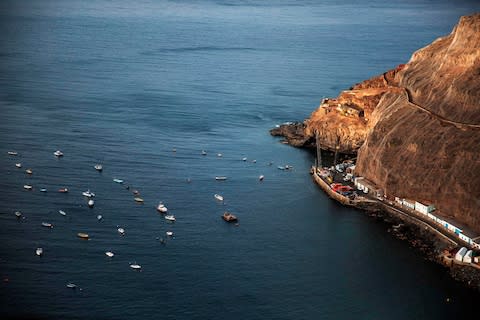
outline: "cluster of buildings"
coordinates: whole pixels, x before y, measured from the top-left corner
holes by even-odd
[[[436,223],[438,225],[445,228],[450,232],[454,234],[460,239],[466,243],[472,248],[476,249],[480,249],[480,243],[475,242],[472,238],[466,235],[462,229],[443,219],[433,214],[436,209],[434,205],[413,200],[395,197],[395,203],[399,206],[413,211]],[[355,187],[366,194],[370,194],[383,201],[385,198],[384,192],[373,183],[362,177],[354,177],[354,183]]]
[[[344,103],[340,103],[335,99],[324,98],[320,104],[320,108],[322,108],[326,114],[334,110],[344,116],[348,117],[365,118],[365,113],[364,109],[357,105],[353,103],[349,102]]]
[[[463,247],[459,249],[455,255],[454,259],[459,262],[468,263],[479,263],[480,261],[480,257],[478,256],[473,256],[473,254],[474,254],[472,250],[469,250],[465,247]]]

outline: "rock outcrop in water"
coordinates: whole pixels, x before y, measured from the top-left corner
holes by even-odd
[[[322,104],[302,125],[302,139],[296,127],[296,141],[309,145],[315,142],[317,133],[321,148],[332,150],[336,148],[345,153],[358,153],[356,173],[371,180],[384,190],[388,196],[414,199],[435,204],[438,215],[452,219],[463,226],[480,233],[480,13],[470,16],[462,17],[450,35],[438,39],[431,44],[415,52],[409,62],[372,79],[365,81],[342,93],[335,99],[324,100]]]

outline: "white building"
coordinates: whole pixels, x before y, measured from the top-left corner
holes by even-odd
[[[467,251],[467,248],[463,247],[461,248],[460,248],[458,252],[457,252],[455,256],[455,260],[462,262],[463,261],[463,257],[464,257]]]
[[[411,200],[406,199],[402,199],[402,205],[410,209],[414,210],[415,208],[415,202]]]
[[[460,239],[461,239],[469,244],[473,244],[471,243],[473,242],[471,238],[467,236],[462,233],[459,233],[458,235]]]
[[[472,250],[468,250],[464,256],[463,258],[463,262],[468,263],[472,263],[472,257],[473,253]]]
[[[415,210],[421,213],[426,215],[434,211],[435,209],[434,205],[430,204],[423,204],[417,201],[415,201]]]

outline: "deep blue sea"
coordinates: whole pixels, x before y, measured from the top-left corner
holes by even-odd
[[[385,225],[356,210],[344,208],[329,199],[312,182],[308,170],[314,159],[310,152],[283,145],[267,131],[279,123],[306,119],[323,97],[336,96],[340,90],[408,61],[413,51],[450,32],[460,16],[480,10],[476,1],[402,1],[326,0],[206,1],[17,0],[0,2],[0,318],[85,319],[453,319],[469,313],[478,304],[479,296],[451,279],[443,268],[424,259],[421,254],[388,233]],[[178,221],[170,225],[154,208],[162,200]],[[228,224],[219,217],[226,209],[238,216],[240,225]],[[88,208],[82,192],[89,189],[96,193],[94,209]],[[133,189],[138,190],[145,204],[134,203]],[[88,242],[75,237],[78,232],[89,233]],[[140,273],[129,268],[134,261],[143,267]],[[166,231],[173,231],[175,236],[161,243]],[[98,162],[105,167],[101,174],[92,167]],[[292,165],[294,170],[280,171],[276,166]],[[223,204],[213,199],[215,193],[225,196]],[[65,157],[57,159],[52,152],[61,149]],[[42,257],[35,256],[37,246],[45,249]],[[53,230],[41,226],[41,222],[53,222]],[[13,213],[19,209],[25,219],[17,219]],[[123,237],[118,234],[117,225],[127,230]],[[65,287],[70,281],[77,285],[76,291]],[[66,194],[56,192],[61,186],[71,190]],[[228,176],[227,181],[216,181],[214,176]],[[25,191],[22,185],[33,184],[33,191]],[[114,258],[105,257],[105,251],[114,251]],[[124,179],[123,185],[112,182],[114,178]],[[7,151],[18,151],[19,156],[8,156]],[[30,177],[24,172],[27,168],[34,170]]]

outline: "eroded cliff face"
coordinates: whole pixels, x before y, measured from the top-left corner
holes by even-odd
[[[383,74],[362,82],[343,92],[336,99],[325,99],[304,123],[283,127],[275,133],[282,135],[295,146],[312,146],[317,142],[323,149],[336,150],[345,153],[358,153],[356,175],[366,177],[384,190],[389,197],[407,198],[435,204],[439,216],[450,218],[459,225],[480,233],[480,13],[462,18],[450,35],[438,39],[431,44],[415,52],[409,62]]]
[[[472,16],[463,17],[450,35],[437,40],[430,45],[417,51],[406,66],[396,74],[394,80],[400,88],[405,88],[405,92],[389,92],[384,95],[372,114],[370,121],[371,129],[358,153],[356,173],[366,177],[386,191],[387,195],[434,203],[438,209],[437,214],[453,220],[480,233],[480,13]],[[415,104],[425,109],[416,108]]]

